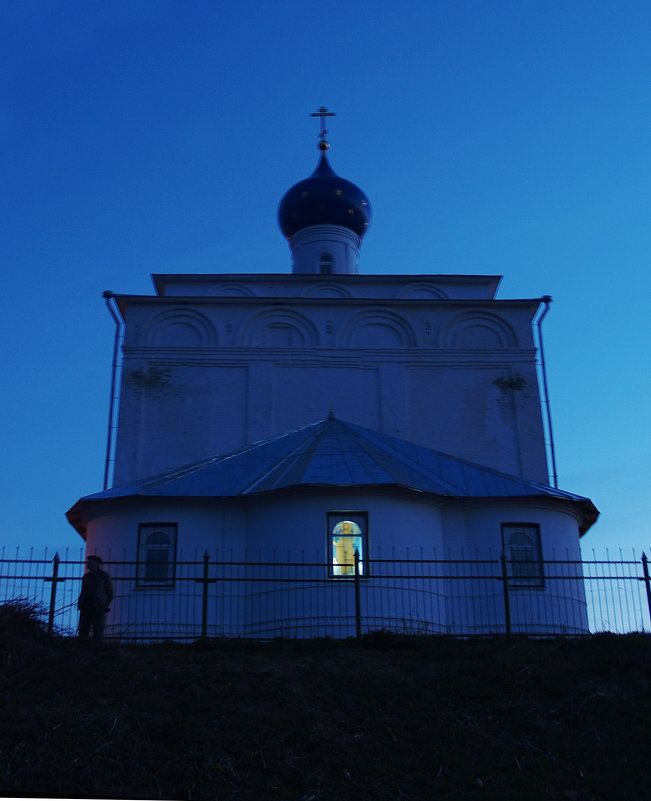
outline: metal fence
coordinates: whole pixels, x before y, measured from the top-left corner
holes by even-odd
[[[538,572],[529,574],[520,562],[516,570],[503,556],[496,559],[369,559],[351,566],[350,576],[336,578],[322,561],[225,559],[207,555],[177,561],[166,570],[146,576],[134,561],[109,559],[103,565],[112,577],[116,595],[106,622],[106,638],[129,641],[194,640],[203,637],[243,637],[265,639],[276,637],[348,637],[379,629],[418,634],[449,634],[463,636],[519,633],[540,636],[604,633],[651,632],[651,587],[646,556],[614,559],[554,560],[535,565]],[[38,606],[50,633],[75,635],[78,621],[77,603],[84,567],[83,554],[48,557],[7,558],[3,551],[0,557],[0,603],[24,599]]]

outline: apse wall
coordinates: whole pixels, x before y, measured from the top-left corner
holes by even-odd
[[[227,500],[182,500],[134,498],[97,507],[88,524],[88,550],[119,566],[120,561],[145,560],[141,531],[175,527],[174,557],[177,562],[195,561],[192,575],[201,575],[201,561],[206,550],[220,579],[210,589],[210,636],[353,636],[355,632],[355,587],[350,577],[336,578],[331,573],[329,516],[367,520],[360,587],[364,631],[380,628],[406,632],[462,634],[505,632],[506,616],[499,560],[504,548],[503,527],[524,524],[540,532],[544,570],[533,584],[515,580],[509,586],[512,631],[580,634],[587,631],[584,590],[578,553],[578,533],[576,516],[561,504],[528,501],[466,503],[386,488],[383,492],[354,489],[299,488],[285,492]],[[200,619],[200,596],[181,574],[164,589],[165,603],[160,603],[161,587],[133,578],[116,581],[117,597],[107,631],[132,637],[141,629],[143,638],[152,625],[172,636],[183,636],[184,620]],[[566,562],[577,556],[576,565]],[[170,616],[170,603],[176,611]]]

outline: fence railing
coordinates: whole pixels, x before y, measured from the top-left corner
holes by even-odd
[[[504,556],[496,559],[368,559],[350,566],[350,575],[334,577],[324,562],[216,559],[206,553],[202,558],[177,561],[161,571],[160,565],[148,575],[135,561],[110,559],[103,564],[112,577],[116,594],[104,630],[107,638],[140,641],[161,639],[192,640],[204,637],[348,637],[379,629],[410,633],[438,633],[464,636],[520,633],[540,636],[651,631],[651,587],[647,557],[628,559],[552,560],[532,565],[509,563]],[[21,598],[38,605],[49,632],[73,636],[78,624],[77,604],[84,567],[83,559],[7,558],[0,558],[0,604]]]

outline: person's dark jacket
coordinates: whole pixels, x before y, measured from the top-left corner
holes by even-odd
[[[78,605],[79,610],[86,611],[106,611],[113,599],[113,590],[111,578],[105,571],[99,569],[95,571],[90,571],[85,574],[82,579],[82,586],[79,598]]]

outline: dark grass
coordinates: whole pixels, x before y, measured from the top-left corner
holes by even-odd
[[[40,627],[4,628],[0,609],[1,678],[0,793],[6,795],[137,798],[242,799],[260,801],[397,801],[401,799],[561,799],[578,801],[651,799],[649,760],[651,638],[644,635],[606,636],[567,640],[491,639],[465,640],[373,634],[358,642],[280,640],[267,643],[211,641],[189,645],[174,644],[85,647],[70,639],[49,640]]]

